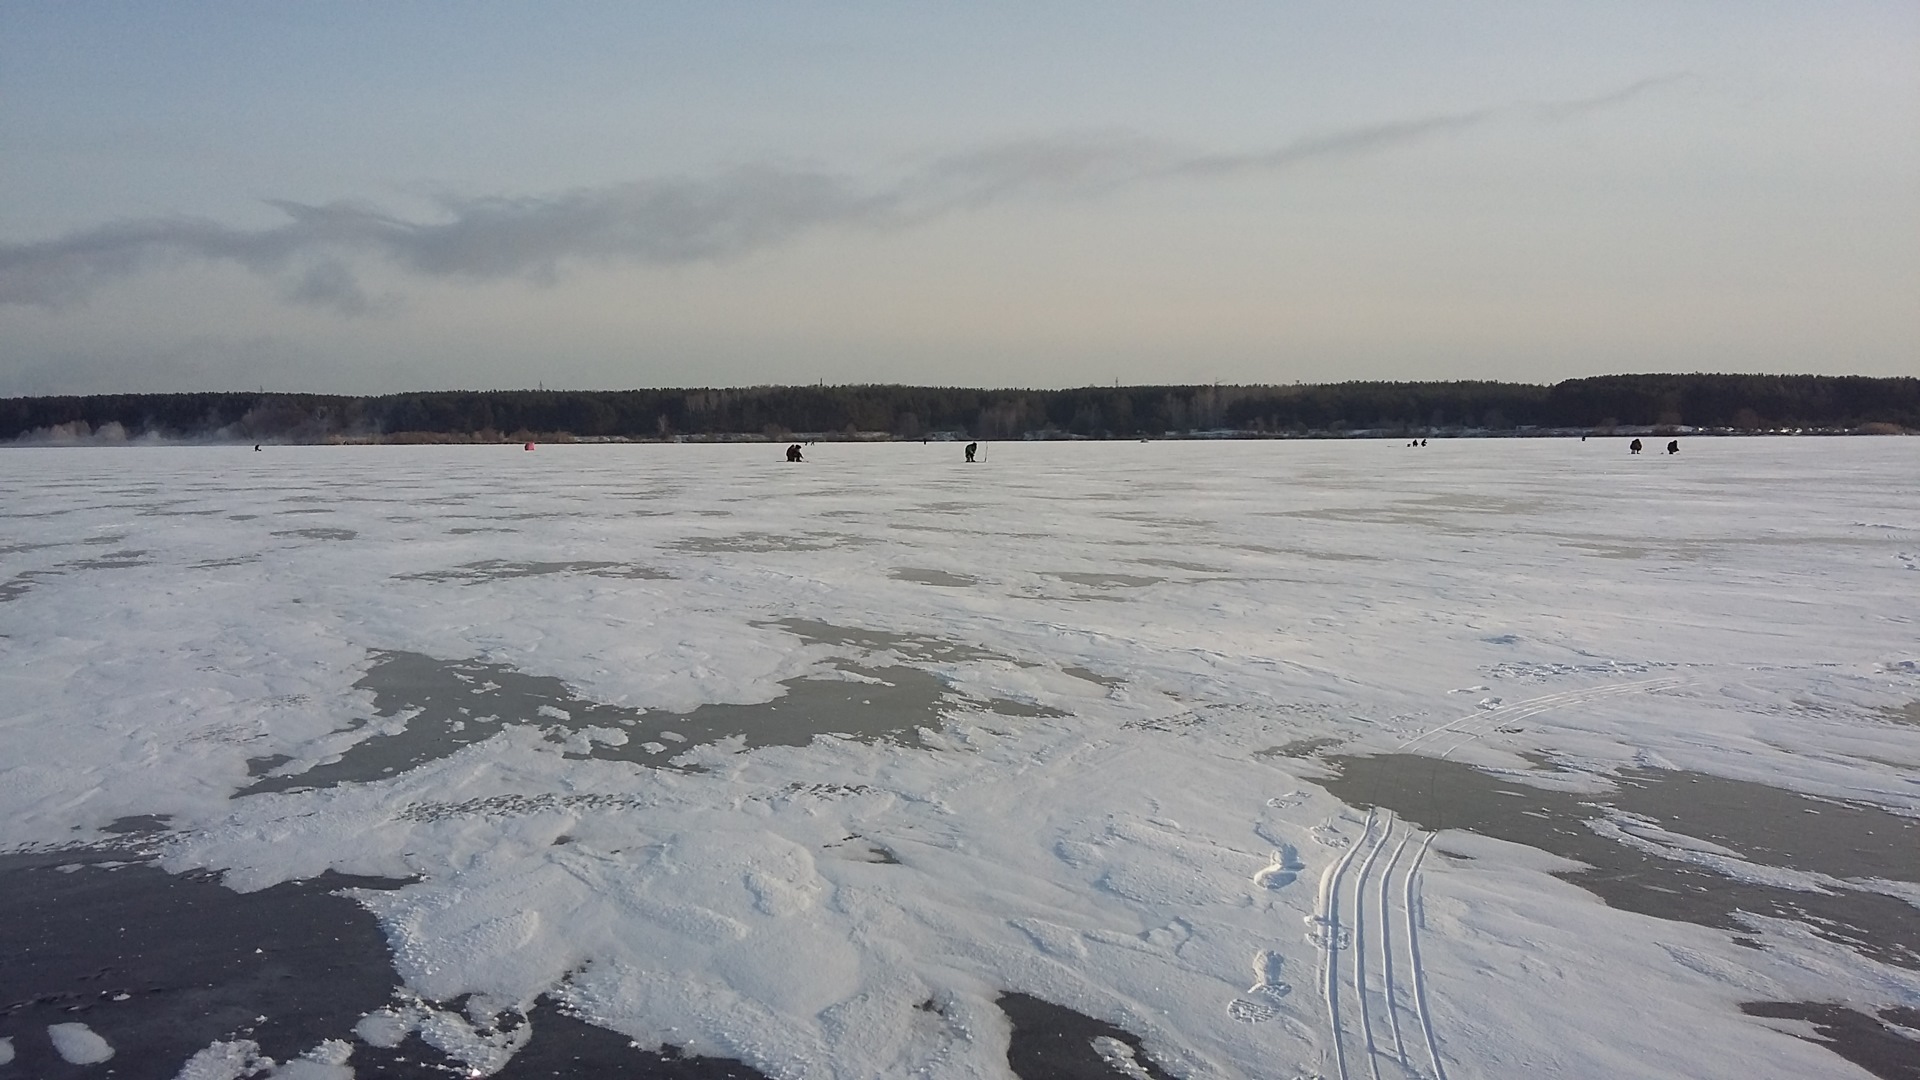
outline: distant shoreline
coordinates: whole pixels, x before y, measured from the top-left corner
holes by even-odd
[[[746,434],[656,437],[582,436],[557,432],[488,440],[414,433],[366,436],[340,436],[318,441],[221,439],[111,438],[23,438],[0,444],[0,448],[29,449],[100,447],[218,446],[244,448],[248,446],[455,446],[512,447],[526,445],[764,445],[777,443],[886,444],[975,442],[971,436],[948,434],[917,439],[872,432],[789,433],[777,436]],[[1884,424],[1871,424],[1851,429],[1830,428],[1779,430],[1704,429],[1652,427],[1621,428],[1610,431],[1525,430],[1407,433],[1358,431],[1285,434],[1246,432],[1186,433],[1135,437],[1059,435],[1038,435],[986,441],[1001,443],[1332,441],[1571,439],[1811,437],[1920,436],[1920,432]]]
[[[0,398],[0,443],[39,444],[162,442],[321,444],[396,443],[914,441],[1473,438],[1794,434],[1899,434],[1920,432],[1920,379],[1809,375],[1670,374],[1603,376],[1545,385],[1489,382],[1353,382],[1312,385],[1122,386],[1043,390],[867,385],[603,390],[444,391],[366,396],[272,393],[192,393]]]

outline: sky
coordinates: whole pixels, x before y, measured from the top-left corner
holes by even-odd
[[[1366,3],[628,3],[74,3],[0,3],[0,395],[221,390],[377,393],[426,389],[583,388],[873,382],[989,386],[1477,379],[1541,382],[1625,371],[1705,371],[1920,375],[1920,7],[1907,0]]]

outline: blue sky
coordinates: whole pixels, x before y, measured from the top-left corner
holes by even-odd
[[[1910,3],[852,4],[70,4],[0,4],[0,394],[235,389],[377,392],[419,388],[897,382],[985,385],[1487,378],[1539,381],[1618,371],[1683,370],[1920,374],[1920,8]]]

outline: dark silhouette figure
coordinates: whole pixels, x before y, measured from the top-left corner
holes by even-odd
[[[804,460],[800,444],[792,444],[787,448],[786,455],[787,462],[803,462]]]
[[[1420,446],[1423,447],[1427,446],[1428,441],[1425,437],[1418,441]]]
[[[1630,453],[1636,455],[1641,453],[1643,449],[1643,445],[1640,439],[1634,438],[1630,444]]]
[[[1676,454],[1679,452],[1679,446],[1677,440],[1673,440],[1668,443],[1666,450],[1669,455]]]
[[[256,444],[253,448],[255,452],[261,452],[262,448],[260,444]]]
[[[965,462],[972,463],[976,461],[976,454],[978,447],[978,443],[969,443],[965,448]]]

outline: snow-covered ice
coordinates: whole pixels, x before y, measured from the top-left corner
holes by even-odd
[[[95,841],[124,819],[163,820],[162,865],[219,871],[242,892],[334,871],[414,880],[354,894],[384,926],[406,992],[356,1029],[373,1046],[413,1033],[481,1069],[498,1068],[528,1036],[510,1020],[546,994],[640,1043],[739,1058],[775,1077],[997,1076],[1008,1070],[1003,991],[1054,1001],[1138,1035],[1157,1066],[1184,1077],[1865,1075],[1785,1022],[1742,1014],[1742,1001],[1843,1001],[1863,1010],[1920,1006],[1920,969],[1849,947],[1792,919],[1752,917],[1735,930],[1607,907],[1551,852],[1342,803],[1326,791],[1330,755],[1410,754],[1471,764],[1518,783],[1599,797],[1640,775],[1701,774],[1884,811],[1920,837],[1920,439],[1689,439],[1678,456],[1629,456],[1619,440],[998,444],[973,467],[949,444],[819,444],[790,466],[775,445],[14,449],[0,484],[0,851]],[[1641,813],[1595,811],[1588,835],[1729,881],[1917,900],[1913,866],[1814,865]],[[205,1050],[204,1075],[247,1066],[259,1049],[236,1036]],[[1094,1047],[1120,1075],[1148,1075],[1129,1045],[1103,1035]],[[350,1045],[329,1043],[298,1068],[347,1076]]]
[[[84,1023],[69,1022],[51,1025],[47,1029],[47,1035],[61,1058],[71,1064],[86,1065],[97,1064],[111,1059],[115,1053],[114,1048]]]

